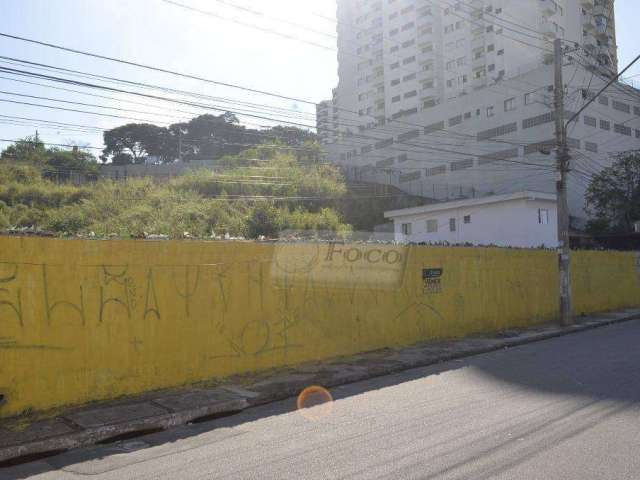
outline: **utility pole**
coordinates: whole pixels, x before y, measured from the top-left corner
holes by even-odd
[[[557,180],[556,184],[557,202],[558,242],[559,266],[560,300],[560,320],[563,325],[570,325],[572,321],[572,309],[570,263],[569,217],[567,194],[567,180],[570,160],[567,143],[567,131],[564,120],[564,102],[563,63],[564,58],[561,39],[555,39],[554,44],[555,73],[554,78],[555,131],[557,150]]]

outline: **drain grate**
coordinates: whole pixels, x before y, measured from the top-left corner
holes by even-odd
[[[57,450],[52,450],[30,454],[28,454],[0,462],[0,468],[5,468],[12,467],[36,461],[55,456],[59,455],[68,451],[68,449],[55,449]]]
[[[230,411],[210,414],[194,418],[187,423],[191,424],[196,424],[203,423],[223,418],[235,415],[241,412],[243,410],[233,410],[235,411]]]
[[[128,440],[152,434],[161,432],[165,430],[164,428],[157,427],[151,428],[133,431],[120,434],[110,437],[103,439],[95,443],[98,445],[106,445],[114,443],[125,440]]]

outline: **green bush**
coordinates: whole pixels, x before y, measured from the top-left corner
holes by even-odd
[[[272,238],[276,237],[278,232],[285,227],[286,219],[282,211],[278,209],[273,205],[268,203],[264,203],[256,206],[253,210],[248,220],[247,233],[250,238],[257,238],[261,236]]]
[[[10,228],[11,224],[9,220],[9,218],[6,211],[2,209],[4,208],[0,205],[0,230],[5,230],[9,228]]]
[[[80,206],[66,206],[59,209],[56,209],[52,211],[46,223],[45,230],[62,233],[73,234],[79,233],[85,230],[91,223],[86,214]]]
[[[40,229],[44,227],[47,222],[48,217],[48,213],[45,211],[37,208],[33,208],[25,205],[18,205],[17,207],[9,210],[10,213],[9,218],[10,224],[19,228],[27,228]]]

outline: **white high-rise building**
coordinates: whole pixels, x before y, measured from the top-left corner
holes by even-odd
[[[322,137],[333,161],[345,166],[349,173],[362,179],[393,184],[410,193],[439,199],[525,190],[554,192],[553,150],[553,40],[561,37],[566,54],[565,74],[567,119],[617,71],[613,0],[337,0],[339,83],[332,98],[318,113],[318,127],[324,128]],[[610,162],[609,153],[640,147],[640,92],[619,82],[573,123],[569,133],[576,171],[571,189],[571,211],[575,217],[583,217],[584,189],[589,176]],[[323,113],[330,109],[331,119]]]

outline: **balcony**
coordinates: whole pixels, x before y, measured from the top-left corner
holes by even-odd
[[[592,16],[588,15],[587,16],[583,16],[582,25],[583,30],[589,33],[595,33],[596,27],[595,23]]]
[[[480,36],[476,37],[472,37],[471,42],[471,50],[474,51],[485,46],[485,40],[484,36]]]
[[[545,15],[553,15],[557,12],[557,8],[555,3],[551,0],[539,0],[539,5],[540,3],[542,13]]]
[[[418,53],[416,57],[417,61],[421,65],[429,62],[433,62],[435,58],[435,53],[432,49],[431,51],[422,51]]]
[[[592,10],[592,14],[595,16],[600,15],[609,18],[610,15],[612,11],[611,7],[612,6],[600,3],[596,5],[595,5]]]
[[[610,37],[609,33],[606,28],[602,29],[601,28],[597,28],[595,32],[595,37],[600,40],[603,47],[607,47],[607,45],[606,45],[609,41]]]
[[[431,84],[423,85],[421,89],[420,90],[420,94],[424,97],[430,97],[435,96],[437,92],[436,87],[434,83]]]
[[[556,24],[552,22],[545,22],[540,25],[540,32],[546,37],[550,39],[555,39],[558,35],[558,28]]]
[[[472,58],[472,69],[476,69],[476,68],[484,66],[486,63],[486,57],[484,53],[480,53],[482,54],[474,54]]]

